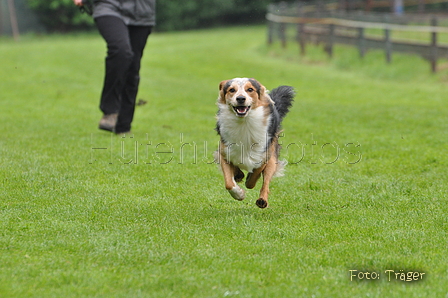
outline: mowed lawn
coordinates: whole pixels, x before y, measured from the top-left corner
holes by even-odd
[[[428,63],[416,56],[394,55],[392,64],[386,65],[382,52],[370,52],[360,61],[355,49],[337,46],[333,60],[329,61],[321,48],[309,47],[308,56],[300,58],[298,47],[291,43],[285,51],[278,46],[266,47],[266,27],[239,27],[175,33],[155,33],[149,39],[143,62],[139,98],[148,102],[137,107],[132,135],[118,136],[97,130],[99,118],[98,101],[103,75],[105,44],[97,33],[62,36],[25,36],[18,42],[3,38],[0,42],[0,184],[0,297],[446,297],[448,292],[447,205],[448,74],[446,69],[431,76]],[[213,152],[219,143],[215,128],[216,100],[220,81],[235,77],[255,77],[269,89],[283,84],[294,86],[297,96],[293,107],[283,123],[282,157],[287,160],[286,175],[271,182],[270,208],[260,210],[255,204],[260,186],[248,191],[245,202],[235,201],[226,191],[217,165],[213,163]]]

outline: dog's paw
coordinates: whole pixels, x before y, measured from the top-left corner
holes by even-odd
[[[240,182],[243,180],[245,176],[243,172],[242,171],[238,169],[239,170],[235,173],[234,178],[235,182],[239,183]]]
[[[239,200],[239,201],[244,200],[245,196],[245,191],[240,187],[236,185],[232,189],[228,190],[231,195],[234,199]]]
[[[260,208],[266,208],[268,206],[268,202],[264,199],[263,198],[259,198],[256,202],[256,205]]]

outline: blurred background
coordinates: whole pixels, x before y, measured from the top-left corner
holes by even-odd
[[[157,2],[157,31],[183,30],[221,26],[264,23],[267,9],[269,4],[282,2],[275,0],[188,0],[182,1],[166,0]],[[93,19],[86,14],[81,13],[71,0],[1,0],[0,11],[0,35],[16,35],[26,33],[66,32],[77,30],[93,30]],[[301,0],[303,1],[282,1],[291,6],[313,6],[332,11],[357,12],[393,13],[394,15],[411,14],[448,14],[448,1],[432,0],[343,0],[311,1]]]
[[[392,60],[393,52],[397,52],[420,55],[431,64],[430,69],[434,73],[447,67],[444,60],[448,59],[448,1],[436,0],[304,0],[296,1],[260,0],[192,0],[180,1],[157,1],[157,25],[155,30],[160,32],[247,25],[267,25],[267,41],[269,45],[280,42],[282,47],[286,48],[288,43],[299,43],[301,55],[306,53],[307,44],[322,45],[331,59],[333,52],[333,44],[343,44],[357,47],[361,59],[369,49],[379,49],[385,51],[385,59],[389,64]],[[74,5],[72,0],[0,0],[0,36],[13,36],[17,41],[21,34],[41,34],[77,32],[86,32],[96,30],[91,16]],[[91,4],[93,0],[84,0]]]

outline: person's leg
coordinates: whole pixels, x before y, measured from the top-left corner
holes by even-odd
[[[142,56],[148,37],[151,32],[152,27],[148,26],[128,26],[128,30],[132,49],[134,56],[125,80],[125,85],[121,94],[121,105],[115,130],[116,133],[122,133],[130,131],[134,114],[136,99],[140,78],[139,74]]]
[[[110,115],[114,116],[116,123],[116,117],[119,112],[121,105],[121,96],[125,83],[128,70],[134,57],[129,35],[128,28],[120,18],[112,16],[103,16],[95,19],[96,24],[100,33],[107,44],[107,56],[105,60],[105,74],[100,103],[100,108],[106,119]],[[108,130],[114,130],[107,127],[102,127],[100,122],[100,128]]]

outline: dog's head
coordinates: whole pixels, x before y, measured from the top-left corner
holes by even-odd
[[[232,109],[237,117],[244,117],[248,115],[252,109],[256,109],[260,106],[268,105],[271,101],[270,97],[266,93],[266,88],[257,81],[257,80],[249,78],[234,78],[234,79],[222,81],[219,86],[220,93],[219,91],[218,103],[228,105],[230,109]]]

